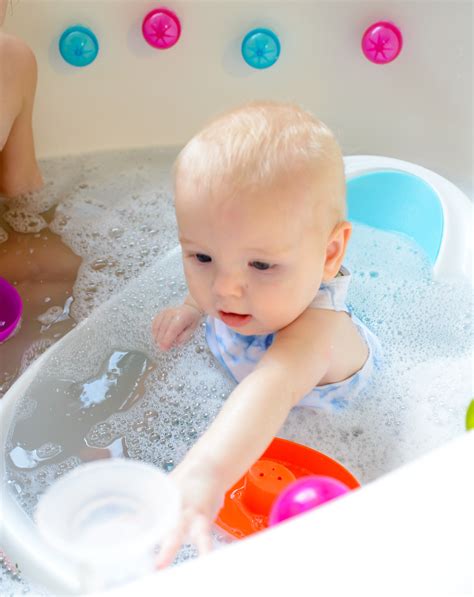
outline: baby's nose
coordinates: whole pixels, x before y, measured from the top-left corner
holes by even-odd
[[[234,274],[217,274],[214,280],[213,291],[216,296],[224,298],[227,297],[240,297],[243,295],[244,285],[240,277]]]

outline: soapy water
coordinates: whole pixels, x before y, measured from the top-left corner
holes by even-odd
[[[22,297],[23,309],[20,323],[8,340],[0,344],[0,399],[19,375],[45,350],[74,327],[75,322],[70,313],[73,300],[72,291],[81,259],[62,242],[61,238],[47,229],[34,233],[18,233],[9,227],[7,240],[0,245],[0,275],[14,285]],[[7,225],[0,212],[0,225]]]
[[[0,204],[0,274],[16,286],[23,298],[24,312],[21,327],[9,342],[0,344],[0,398],[33,361],[84,318],[97,306],[120,288],[158,256],[163,254],[176,239],[174,214],[172,209],[169,176],[174,152],[149,151],[117,153],[48,160],[42,166],[47,184],[41,192]]]
[[[22,508],[31,515],[40,494],[63,473],[87,460],[113,456],[125,456],[150,462],[167,471],[172,470],[214,418],[234,386],[208,351],[202,326],[187,345],[162,354],[153,344],[150,328],[152,318],[158,310],[180,302],[186,293],[172,205],[169,172],[172,154],[149,150],[88,156],[69,162],[82,170],[74,191],[60,200],[50,227],[83,259],[74,287],[71,311],[76,321],[82,322],[62,343],[61,351],[52,348],[48,359],[19,402],[6,444],[7,483]],[[472,345],[472,290],[467,281],[433,281],[426,257],[409,238],[356,225],[346,262],[354,274],[348,301],[356,313],[379,336],[384,350],[384,364],[370,385],[347,410],[334,412],[294,408],[278,435],[313,447],[342,462],[365,484],[464,432],[464,414],[472,392],[470,353]],[[60,310],[44,315],[45,326]],[[181,552],[181,561],[194,552]],[[228,541],[223,535],[216,535],[218,542]]]

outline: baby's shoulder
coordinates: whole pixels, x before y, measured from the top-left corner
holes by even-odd
[[[276,336],[283,342],[287,340],[295,341],[307,349],[318,346],[333,343],[336,335],[339,336],[354,325],[350,317],[347,312],[324,308],[317,308],[310,306],[297,318],[290,324],[278,332]]]
[[[321,384],[338,382],[347,378],[362,367],[368,357],[368,347],[349,313],[342,311],[309,308],[291,324],[277,335],[280,350],[291,359],[297,358],[315,367],[323,359],[327,364],[327,369],[322,379],[316,383]]]

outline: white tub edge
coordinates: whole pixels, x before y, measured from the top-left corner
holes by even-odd
[[[474,483],[471,473],[474,450],[474,432],[466,434],[382,477],[351,494],[272,529],[177,567],[159,572],[111,591],[94,593],[93,597],[165,596],[169,597],[204,593],[209,597],[253,595],[294,595],[304,590],[304,595],[357,595],[439,597],[474,595],[474,568],[472,564]]]

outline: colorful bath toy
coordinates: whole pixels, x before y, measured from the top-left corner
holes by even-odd
[[[470,403],[467,410],[466,415],[466,430],[474,430],[474,398]]]
[[[65,30],[62,34],[59,41],[59,50],[61,55],[66,62],[77,67],[83,67],[92,63],[97,56],[99,49],[99,45],[96,35],[89,29],[81,25],[75,25]]]
[[[379,21],[369,26],[363,34],[361,45],[364,54],[368,60],[376,64],[386,64],[395,60],[400,53],[403,45],[403,40],[401,32],[397,26],[392,23],[385,21]]]
[[[250,31],[245,36],[242,42],[241,50],[243,58],[249,66],[258,69],[264,69],[270,67],[278,60],[280,53],[280,42],[276,34],[270,30],[262,28],[258,28]]]
[[[23,309],[23,306],[21,298],[15,287],[11,285],[8,281],[0,277],[0,343],[6,341],[16,330],[20,322]]]
[[[285,489],[303,481],[316,475],[326,478],[330,477],[333,482],[330,490],[328,481],[326,484],[327,495],[320,487],[319,500],[330,494],[334,496],[336,483],[339,491],[348,491],[361,486],[355,477],[339,463],[322,453],[303,445],[276,437],[262,456],[236,484],[226,493],[224,503],[216,519],[216,524],[235,538],[243,538],[268,527],[272,508]]]
[[[165,8],[159,8],[151,11],[144,17],[142,25],[142,31],[144,38],[149,45],[158,49],[168,49],[175,45],[179,39],[181,32],[181,26],[180,21],[175,13]]]
[[[268,522],[269,526],[273,526],[287,519],[312,509],[349,492],[349,488],[343,483],[330,477],[324,476],[308,476],[296,480],[286,487],[273,504],[270,513]]]

